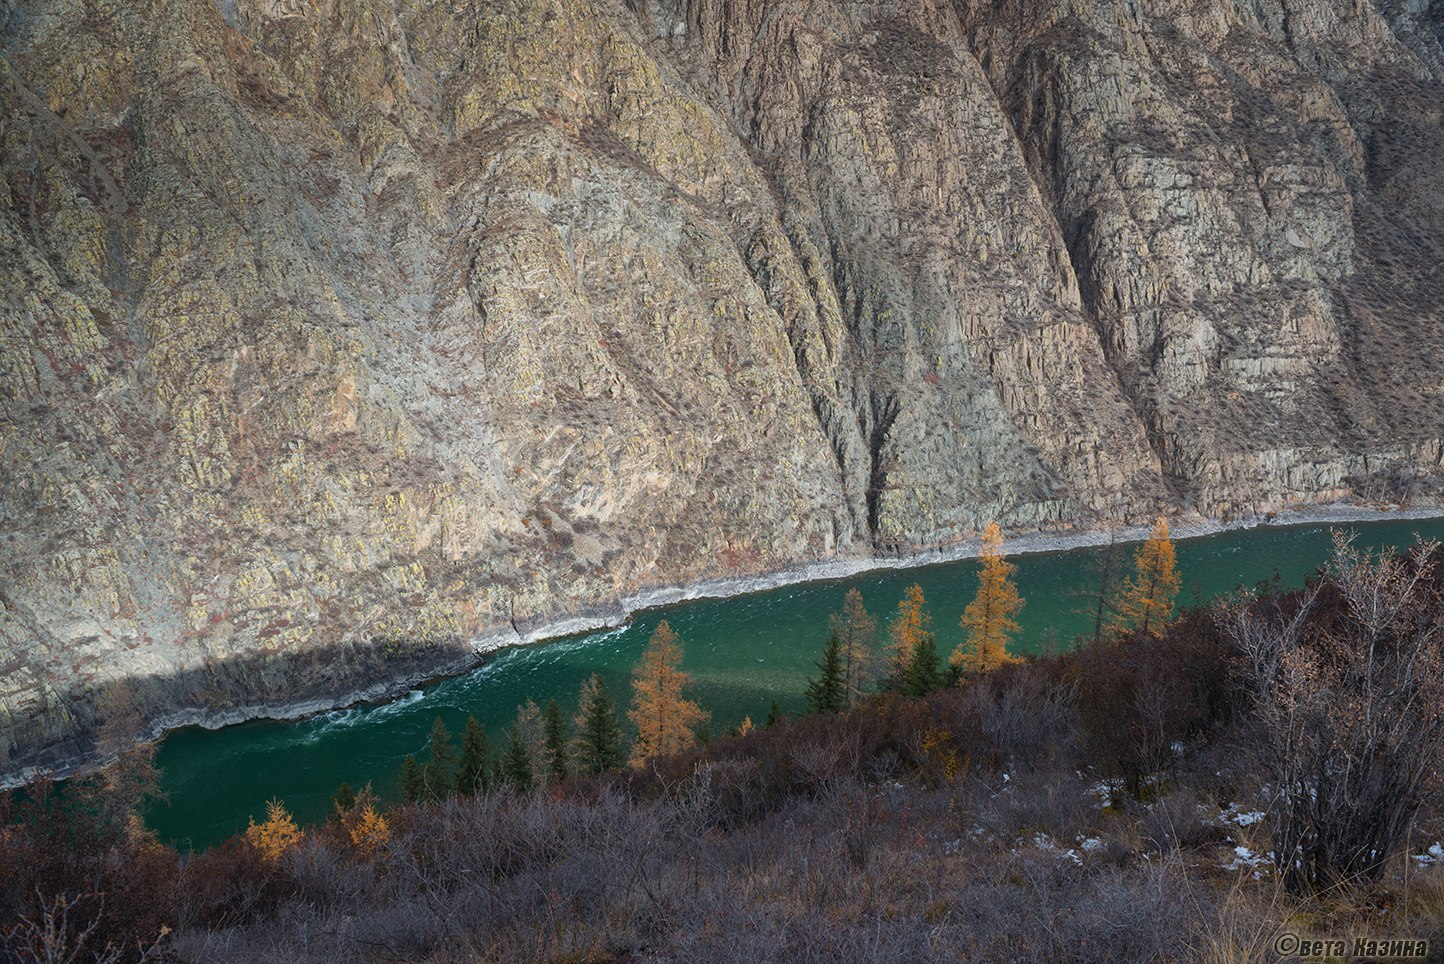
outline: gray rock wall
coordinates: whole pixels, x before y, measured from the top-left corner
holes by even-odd
[[[1441,464],[1440,248],[1444,243],[1444,7],[1335,0],[883,3],[528,0],[45,0],[0,8],[0,765],[84,752],[80,737],[108,718],[212,711],[358,687],[452,657],[475,637],[589,611],[643,588],[965,539],[990,518],[1015,526],[1096,525],[1172,509],[1217,517],[1342,497],[1435,499]]]

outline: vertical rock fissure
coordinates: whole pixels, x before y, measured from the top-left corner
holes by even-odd
[[[867,495],[868,528],[870,537],[875,547],[881,546],[880,521],[881,497],[887,486],[891,466],[884,453],[889,441],[889,433],[900,412],[900,406],[895,395],[890,393],[880,394],[874,389],[870,394],[869,415],[871,430],[867,433],[869,456],[869,475]]]

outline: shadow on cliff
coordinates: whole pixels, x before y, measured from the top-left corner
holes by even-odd
[[[14,782],[38,771],[61,777],[79,772],[137,741],[157,739],[170,729],[193,724],[222,725],[254,718],[298,716],[343,705],[382,700],[426,680],[451,675],[479,665],[481,658],[460,638],[431,642],[379,639],[301,651],[282,651],[209,658],[199,665],[167,673],[129,676],[98,687],[46,691],[40,709],[0,738],[0,781]]]

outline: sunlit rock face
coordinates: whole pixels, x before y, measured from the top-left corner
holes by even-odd
[[[1444,418],[1438,267],[1444,242],[1444,5],[1346,0],[907,2],[520,0],[0,0],[0,759],[15,765],[84,751],[72,738],[125,708],[147,718],[345,692],[407,666],[436,664],[478,636],[591,610],[643,588],[959,540],[991,518],[1013,525],[1100,524],[1172,507],[1215,516],[1346,496],[1432,498],[1438,486]]]

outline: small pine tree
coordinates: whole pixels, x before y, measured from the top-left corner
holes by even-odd
[[[683,695],[691,677],[681,670],[682,643],[666,621],[661,621],[634,672],[632,706],[627,715],[638,729],[638,736],[631,755],[631,765],[640,766],[654,757],[672,754],[692,746],[697,742],[699,731],[710,715]]]
[[[439,800],[449,796],[455,785],[455,756],[449,732],[439,715],[434,721],[429,738],[430,759],[424,768],[425,792],[430,799]]]
[[[809,680],[805,695],[809,712],[816,714],[828,714],[841,712],[847,708],[848,698],[846,672],[846,666],[839,634],[835,629],[830,635],[821,660],[815,664],[821,672],[817,678]]]
[[[1176,550],[1170,537],[1167,517],[1160,516],[1156,521],[1149,538],[1135,553],[1135,572],[1124,584],[1112,627],[1119,631],[1139,631],[1156,637],[1160,636],[1171,619],[1181,584],[1181,578],[1176,568]]]
[[[913,650],[912,655],[904,671],[898,688],[903,695],[911,697],[921,697],[942,687],[944,679],[933,635],[929,632],[919,640]]]
[[[550,699],[542,713],[544,759],[550,780],[555,783],[565,780],[569,772],[567,724],[563,716],[561,708],[556,699]]]
[[[355,791],[350,787],[349,783],[343,782],[332,796],[333,809],[339,814],[343,814],[353,808],[357,799]]]
[[[1007,651],[1009,639],[1020,628],[1016,618],[1024,604],[1012,577],[1017,568],[1003,558],[1002,535],[996,522],[990,522],[984,530],[978,591],[962,615],[961,625],[966,634],[965,639],[952,654],[951,663],[963,672],[972,674],[987,672],[1018,659]]]
[[[770,703],[769,711],[764,723],[764,728],[770,728],[781,719],[781,712],[779,704],[775,700]]]
[[[615,706],[600,675],[594,673],[582,686],[579,702],[579,711],[574,723],[574,759],[579,772],[590,776],[622,767],[626,759],[621,729]]]
[[[463,795],[489,792],[491,782],[488,762],[491,752],[484,726],[473,716],[469,716],[463,735],[461,755],[457,770],[456,791]]]
[[[405,800],[410,803],[414,803],[420,800],[426,793],[426,778],[414,755],[408,754],[402,762],[400,774],[400,787]]]
[[[534,784],[532,761],[523,736],[514,726],[508,732],[508,738],[501,759],[501,770],[506,785],[516,792],[525,793],[530,791]]]

